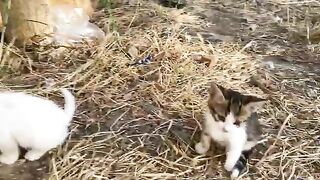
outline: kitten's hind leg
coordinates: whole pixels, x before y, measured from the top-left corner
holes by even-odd
[[[30,150],[26,153],[24,157],[26,157],[24,158],[30,161],[34,161],[39,159],[49,150],[30,149],[32,150]]]
[[[210,148],[211,138],[206,132],[202,132],[201,137],[201,138],[200,142],[195,145],[195,149],[197,153],[202,154],[206,153],[209,149]]]
[[[19,147],[17,143],[13,137],[9,134],[5,134],[1,133],[0,142],[0,149],[1,153],[0,158],[0,162],[6,164],[10,165],[12,164],[19,159]]]
[[[245,171],[247,167],[247,163],[249,159],[249,157],[252,152],[251,148],[250,150],[248,150],[242,151],[242,153],[239,159],[234,167],[232,171],[231,177],[233,178],[237,178],[239,175]]]

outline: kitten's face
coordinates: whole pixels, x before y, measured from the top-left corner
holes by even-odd
[[[213,116],[216,120],[224,122],[226,117],[231,114],[233,115],[234,119],[234,124],[239,124],[243,122],[255,112],[263,105],[266,100],[254,96],[242,95],[241,93],[228,89],[226,89],[221,86],[212,83],[210,89],[209,93],[210,93],[208,102],[208,106]]]

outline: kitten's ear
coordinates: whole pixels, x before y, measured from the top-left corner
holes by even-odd
[[[265,99],[260,98],[253,96],[245,96],[244,103],[243,102],[244,106],[244,107],[247,111],[251,113],[255,112],[263,106],[267,100]]]
[[[210,90],[209,89],[210,100],[213,101],[214,104],[221,104],[225,102],[225,99],[222,91],[223,89],[222,87],[218,87],[218,85],[214,83],[211,83]]]
[[[220,115],[224,115],[226,110],[226,101],[222,91],[224,91],[224,89],[220,86],[216,85],[215,83],[211,83],[211,86],[209,92],[209,96],[208,105],[211,110],[213,110]]]

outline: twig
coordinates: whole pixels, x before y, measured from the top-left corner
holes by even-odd
[[[263,162],[264,162],[266,157],[271,150],[275,147],[275,145],[280,138],[281,134],[285,127],[287,123],[293,116],[293,114],[289,114],[285,120],[280,128],[280,129],[274,142],[266,151],[261,159],[256,165],[257,166],[258,166]]]

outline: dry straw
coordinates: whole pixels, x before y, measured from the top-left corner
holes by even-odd
[[[29,68],[23,70],[21,65],[21,73],[3,75],[1,81],[4,88],[21,89],[40,94],[53,96],[57,88],[63,86],[73,88],[77,99],[78,109],[73,123],[71,136],[64,146],[53,152],[50,162],[49,179],[215,179],[225,179],[229,176],[223,170],[224,151],[210,151],[207,156],[201,156],[194,152],[194,145],[199,136],[202,109],[205,104],[209,82],[214,81],[226,87],[263,97],[269,96],[258,88],[249,84],[250,76],[259,74],[256,59],[244,51],[250,44],[243,46],[235,44],[209,44],[200,38],[188,36],[186,29],[192,26],[201,28],[202,22],[194,16],[183,14],[179,11],[164,9],[153,4],[146,4],[136,8],[122,7],[114,10],[114,16],[117,20],[120,33],[110,33],[101,46],[86,45],[74,48],[34,46],[32,51],[21,53],[23,58],[33,59],[30,66],[26,63],[21,63]],[[265,126],[265,138],[259,146],[261,150],[255,153],[250,162],[250,170],[242,178],[265,179],[296,179],[319,178],[319,149],[316,141],[319,137],[318,128],[318,100],[311,99],[300,93],[291,93],[289,89],[294,85],[287,81],[263,71],[262,77],[268,77],[271,82],[279,88],[270,95],[270,100],[262,111],[261,123]],[[153,55],[153,60],[150,64],[142,66],[127,66],[135,60],[126,51],[134,45],[140,53],[138,58],[143,58],[149,54]],[[105,15],[96,16],[97,24],[104,25]],[[212,61],[210,67],[204,62],[198,57],[205,57],[206,61]],[[302,79],[295,79],[293,83],[300,83]],[[57,56],[56,51],[64,52]]]

